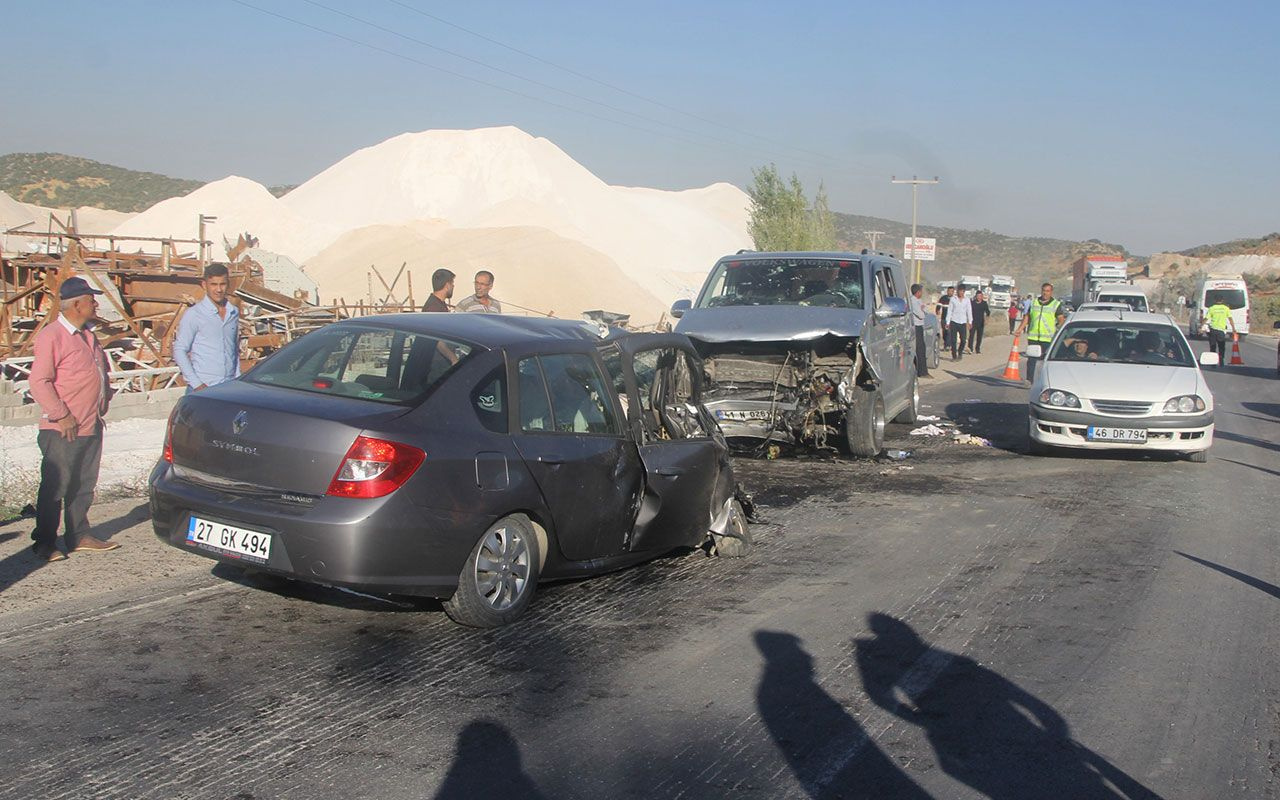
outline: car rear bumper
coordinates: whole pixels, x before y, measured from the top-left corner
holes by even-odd
[[[1116,418],[1090,414],[1053,411],[1032,406],[1029,423],[1029,434],[1032,440],[1044,445],[1085,449],[1190,452],[1206,450],[1212,445],[1214,428],[1212,412],[1181,419],[1162,417]],[[1090,425],[1118,428],[1137,428],[1147,430],[1147,441],[1143,443],[1092,441],[1087,438],[1087,430]]]
[[[176,477],[164,463],[152,475],[150,503],[154,531],[158,537],[174,547],[220,561],[308,582],[351,588],[370,592],[448,598],[456,590],[459,572],[476,542],[491,521],[476,515],[426,508],[396,494],[373,500],[326,497],[314,498],[311,505],[289,504],[280,500],[238,496]],[[188,526],[191,516],[272,535],[270,558],[264,562],[188,541]]]

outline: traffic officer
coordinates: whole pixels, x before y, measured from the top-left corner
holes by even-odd
[[[1063,303],[1053,297],[1053,284],[1046,282],[1041,286],[1041,296],[1031,301],[1017,334],[1027,333],[1027,345],[1039,345],[1042,351],[1041,358],[1045,357],[1059,325],[1065,320],[1066,314]],[[1033,381],[1036,362],[1040,359],[1034,359],[1028,356],[1027,371],[1027,381]]]
[[[1223,368],[1227,365],[1226,352],[1227,330],[1229,325],[1232,335],[1236,334],[1236,330],[1229,306],[1219,298],[1216,303],[1208,307],[1205,313],[1209,328],[1208,334],[1210,343],[1213,351],[1219,354],[1219,369]]]

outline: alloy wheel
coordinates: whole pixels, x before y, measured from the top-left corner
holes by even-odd
[[[477,594],[495,611],[504,611],[512,607],[523,595],[528,584],[530,568],[530,548],[524,534],[511,526],[506,525],[490,530],[483,541],[475,563],[475,578]]]

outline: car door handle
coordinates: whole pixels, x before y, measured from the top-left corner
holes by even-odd
[[[552,465],[558,465],[564,463],[564,458],[556,456],[546,456],[544,455],[537,458],[537,462]]]
[[[664,468],[658,468],[655,473],[661,476],[672,477],[678,476],[683,474],[683,470],[668,467]]]

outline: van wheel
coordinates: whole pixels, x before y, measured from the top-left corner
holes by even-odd
[[[876,389],[857,386],[854,391],[853,401],[846,412],[843,427],[843,441],[849,454],[858,457],[872,457],[877,455],[883,447],[884,433],[886,418],[884,403],[880,394]]]
[[[918,377],[913,374],[911,380],[908,406],[901,411],[893,420],[895,423],[906,424],[914,424],[918,421],[920,404],[919,385]]]
[[[728,519],[724,534],[711,533],[711,537],[714,554],[724,558],[737,558],[745,556],[750,552],[753,543],[746,515],[737,500],[731,500]]]
[[[539,544],[530,524],[522,516],[514,515],[502,519],[489,528],[476,544],[460,572],[458,587],[453,596],[443,606],[449,617],[459,624],[481,628],[497,627],[514,621],[523,614],[531,602],[535,592],[540,570]]]

